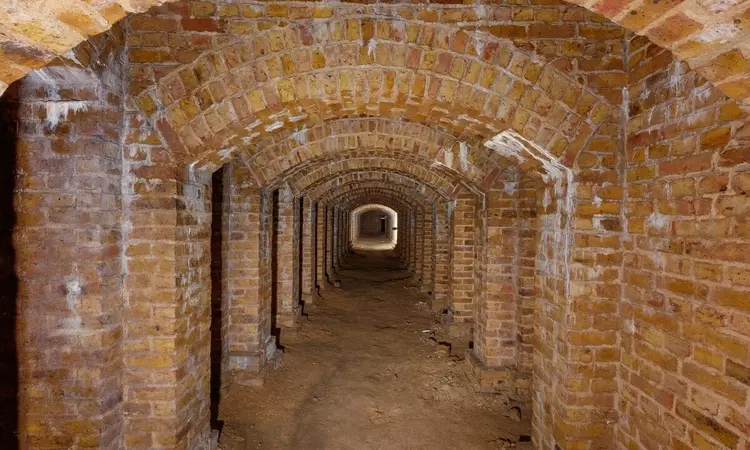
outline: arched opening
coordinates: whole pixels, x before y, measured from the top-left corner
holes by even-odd
[[[0,328],[5,334],[0,350],[0,448],[151,448],[204,450],[218,437],[228,450],[262,447],[270,441],[282,448],[387,448],[696,449],[742,450],[749,446],[750,400],[750,205],[748,1],[700,2],[455,2],[291,2],[120,0],[50,2],[41,0],[1,9],[0,140],[3,144],[0,262]]]
[[[398,244],[398,213],[388,206],[376,204],[366,204],[357,207],[349,213],[351,222],[350,231],[351,238],[350,243],[351,247],[356,250],[367,250],[374,251],[393,250]]]

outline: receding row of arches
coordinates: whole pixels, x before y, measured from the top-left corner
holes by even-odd
[[[722,84],[713,86],[669,52],[584,9],[568,4],[522,5],[348,4],[301,6],[295,2],[159,2],[159,7],[126,20],[7,88],[1,102],[0,142],[10,150],[2,168],[2,280],[6,282],[4,372],[15,421],[0,433],[23,448],[207,448],[211,439],[212,402],[234,384],[250,384],[282,355],[284,332],[335,283],[337,272],[364,232],[384,236],[433,310],[469,327],[473,345],[466,358],[481,390],[502,390],[532,408],[533,445],[540,449],[684,447],[687,439],[738,449],[749,441],[739,428],[747,419],[747,279],[747,227],[748,117],[740,102],[747,97],[744,57],[738,49],[717,57],[741,68],[711,71]],[[636,2],[635,8],[596,6],[615,18],[650,16],[653,4]],[[679,48],[687,52],[707,47],[696,41]],[[703,406],[707,398],[717,405],[710,418]],[[723,5],[729,17],[746,6]],[[571,33],[570,42],[546,33]],[[741,22],[728,28],[741,35]]]

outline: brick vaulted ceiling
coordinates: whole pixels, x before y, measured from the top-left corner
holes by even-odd
[[[729,96],[747,105],[750,101],[750,0],[574,0],[569,2],[595,12],[637,34],[646,36],[654,42],[672,51]],[[171,2],[162,0],[0,0],[0,58],[3,62],[0,68],[0,92],[4,91],[8,84],[51,61],[54,57],[63,55],[90,36],[103,32],[128,15],[143,12],[152,7]],[[551,26],[553,22],[565,23],[566,18],[541,8],[535,10],[523,7],[559,4],[554,0],[504,1],[434,0],[439,8],[428,13],[425,21],[460,23],[470,23],[502,38],[522,39],[535,33],[562,33],[559,37],[569,37],[565,28]],[[378,2],[365,0],[360,2],[307,2],[279,7],[272,2],[242,3],[257,15],[281,18],[303,18],[307,11],[314,17],[316,5],[337,8],[346,3],[368,3],[367,7],[376,7]],[[192,2],[198,6],[190,14],[190,18],[223,15],[213,5],[207,10],[200,8],[200,2]],[[591,38],[591,31],[578,29],[576,37]],[[174,26],[192,26],[190,20]],[[545,28],[538,28],[539,22],[550,22]],[[617,100],[617,94],[609,94],[610,99]],[[513,24],[511,28],[504,28],[503,24]],[[403,2],[411,6],[415,2]]]

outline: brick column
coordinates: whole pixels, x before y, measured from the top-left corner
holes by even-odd
[[[341,246],[341,257],[342,263],[348,254],[349,246],[348,247],[349,238],[349,234],[350,228],[348,211],[343,209],[342,214],[342,221]]]
[[[190,173],[160,157],[166,153],[164,148],[133,143],[126,154],[147,156],[127,161],[128,193],[126,211],[128,230],[126,237],[126,290],[123,341],[123,369],[125,419],[124,444],[125,448],[196,448],[207,444],[209,439],[209,405],[211,294],[210,264],[211,260],[211,175],[200,172]]]
[[[331,275],[335,274],[340,262],[339,258],[341,226],[340,217],[340,212],[338,207],[332,207],[332,222],[333,224],[331,244],[332,248],[331,257],[331,266],[332,268]]]
[[[301,244],[302,260],[301,283],[301,301],[305,303],[311,303],[314,283],[313,264],[314,251],[313,228],[314,213],[313,206],[309,198],[304,197],[301,202],[301,210],[302,229]]]
[[[537,231],[539,227],[536,201],[541,184],[540,180],[522,174],[518,186],[518,217],[520,226],[516,267],[516,278],[517,282],[516,295],[517,338],[518,348],[518,368],[520,373],[529,374],[532,372],[534,343],[534,312],[536,297],[536,265],[538,238]]]
[[[450,297],[451,293],[450,283],[451,283],[450,271],[451,255],[451,225],[453,213],[453,201],[436,203],[435,251],[435,274],[433,292],[434,293],[432,306],[433,310],[439,311],[451,305]]]
[[[414,216],[413,225],[415,240],[415,260],[414,279],[421,284],[423,280],[423,275],[424,263],[423,259],[424,255],[424,211],[422,207],[416,209]]]
[[[407,227],[407,234],[409,237],[409,269],[411,272],[415,272],[417,267],[417,235],[414,231],[416,220],[416,212],[414,208],[409,208],[407,215],[408,216]]]
[[[423,264],[422,275],[421,292],[434,294],[435,276],[435,219],[435,206],[431,205],[425,212],[421,226],[424,236]]]
[[[315,208],[315,254],[314,258],[315,270],[315,283],[314,287],[319,291],[325,289],[325,248],[326,226],[326,206],[320,202],[317,202]]]
[[[210,397],[209,387],[210,373],[210,329],[211,319],[210,274],[211,250],[210,245],[212,212],[211,207],[211,174],[207,172],[184,172],[182,186],[178,191],[182,196],[185,208],[178,208],[175,252],[176,282],[175,300],[176,333],[174,358],[177,380],[175,400],[177,408],[177,424],[187,430],[183,439],[187,448],[199,448],[210,439],[209,415]],[[160,358],[145,357],[149,365],[158,367],[164,361]],[[131,367],[141,361],[141,357],[130,358]],[[179,433],[177,433],[177,448],[181,446]]]
[[[275,291],[276,327],[290,327],[295,325],[298,307],[294,294],[294,213],[293,196],[289,187],[285,186],[278,189],[274,197],[274,248],[275,268],[274,273]]]
[[[303,217],[302,198],[295,197],[292,201],[293,210],[292,245],[293,250],[292,259],[292,297],[294,302],[297,306],[298,316],[301,312],[302,272],[302,257],[303,253],[302,248],[303,237],[302,222]]]
[[[334,228],[334,208],[329,204],[325,209],[325,226],[324,257],[324,281],[332,284],[335,276],[333,269],[333,250]]]
[[[348,253],[348,246],[349,224],[349,220],[348,211],[344,210],[342,212],[342,222],[341,245],[341,256],[342,264]]]
[[[272,196],[255,185],[249,170],[241,163],[232,163],[226,168],[230,183],[229,212],[229,239],[227,260],[228,308],[229,322],[227,335],[229,368],[233,373],[234,380],[240,382],[253,377],[276,352],[275,338],[271,334],[271,293],[272,289],[271,244],[273,222],[272,209]]]
[[[0,142],[2,146],[0,185],[3,193],[0,214],[0,272],[2,309],[0,317],[3,363],[17,360],[19,364],[0,365],[0,410],[4,422],[0,427],[2,443],[18,442],[21,448],[114,448],[120,445],[123,431],[122,344],[122,195],[121,191],[122,157],[120,149],[122,107],[120,86],[106,86],[103,80],[83,69],[70,68],[71,79],[48,85],[49,74],[31,76],[11,87],[0,102]],[[117,57],[108,71],[119,69]],[[57,67],[57,77],[69,69]],[[120,80],[117,71],[110,80]]]
[[[410,259],[411,257],[411,241],[408,230],[409,222],[409,216],[407,212],[403,210],[397,210],[398,218],[398,238],[397,249],[407,270],[412,270]],[[392,224],[390,224],[391,228]]]
[[[473,305],[475,293],[474,278],[474,232],[476,213],[476,199],[475,195],[463,189],[458,195],[453,218],[452,241],[451,292],[452,307],[456,318],[463,321],[471,320],[473,313]]]
[[[517,330],[516,275],[518,253],[519,231],[517,192],[504,188],[502,181],[497,181],[495,185],[487,190],[487,241],[486,264],[486,286],[487,292],[486,301],[480,304],[478,310],[478,319],[475,324],[474,355],[484,364],[491,367],[510,367],[515,365],[517,348],[516,339]]]

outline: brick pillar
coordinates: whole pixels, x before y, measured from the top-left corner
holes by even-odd
[[[350,226],[349,221],[349,215],[347,210],[342,210],[342,221],[341,246],[341,257],[342,263],[348,254],[349,246],[348,247]]]
[[[332,248],[331,257],[331,266],[332,268],[331,275],[335,274],[339,266],[340,236],[341,232],[340,211],[338,207],[332,207],[332,222],[333,224],[331,244]]]
[[[451,226],[453,211],[453,201],[436,203],[435,249],[435,274],[433,292],[434,294],[432,308],[437,311],[447,308],[451,305],[450,297],[451,293],[450,283],[451,283],[450,271],[451,253]]]
[[[434,294],[435,280],[435,259],[436,255],[435,250],[435,234],[436,224],[435,205],[433,204],[425,212],[421,226],[424,234],[424,250],[422,275],[421,292]]]
[[[488,250],[487,235],[487,201],[486,194],[476,197],[475,205],[473,230],[473,259],[472,263],[473,279],[473,296],[471,312],[473,325],[479,322],[479,318],[478,313],[481,305],[486,303],[488,295],[487,290],[487,254]]]
[[[186,431],[183,437],[177,432],[177,447],[181,446],[180,439],[187,448],[201,448],[210,438],[209,414],[210,398],[210,367],[211,281],[210,277],[211,247],[211,174],[207,172],[186,172],[180,190],[185,207],[178,209],[175,254],[176,278],[176,333],[174,362],[177,376],[176,394],[177,424]],[[163,358],[145,357],[149,366],[158,366],[163,363]],[[139,356],[125,360],[134,366],[141,360]]]
[[[463,189],[458,195],[453,218],[452,241],[451,292],[452,307],[456,318],[463,321],[470,321],[473,315],[473,305],[475,293],[474,278],[474,232],[477,202],[475,195]]]
[[[122,445],[123,424],[122,351],[122,211],[120,138],[122,122],[121,88],[109,85],[84,69],[70,68],[71,78],[48,85],[49,75],[34,74],[11,87],[0,102],[0,142],[2,146],[0,184],[2,188],[0,278],[2,361],[19,361],[0,368],[0,409],[3,419],[0,431],[1,442],[22,448],[116,448]],[[67,69],[61,66],[56,68],[58,77]],[[115,58],[110,70],[119,67]]]
[[[495,185],[487,190],[487,223],[486,284],[487,294],[485,302],[481,302],[478,309],[478,319],[475,324],[474,355],[484,364],[490,367],[511,367],[515,365],[517,348],[516,337],[517,333],[516,270],[518,258],[519,224],[517,210],[518,206],[516,190],[505,189],[503,181],[496,181]],[[516,182],[513,178],[510,183]]]
[[[127,161],[128,194],[126,208],[126,289],[123,342],[124,357],[123,366],[125,423],[124,448],[196,448],[207,444],[209,439],[211,304],[211,177],[209,173],[188,173],[181,167],[162,158],[167,149],[133,143],[125,154],[146,156]]]
[[[538,239],[537,232],[539,225],[537,218],[536,201],[538,192],[542,189],[540,180],[530,178],[526,175],[520,179],[518,187],[518,217],[520,225],[516,269],[516,304],[518,356],[518,368],[520,373],[527,374],[532,373],[534,337],[534,312],[536,296],[536,263]]]
[[[295,325],[298,307],[294,294],[294,214],[293,195],[287,185],[278,189],[274,197],[274,250],[275,266],[274,270],[276,322],[276,327],[290,327]]]
[[[343,265],[344,259],[349,252],[349,216],[348,212],[344,210],[345,211],[341,211],[341,224],[342,222],[341,231],[341,262]]]
[[[412,225],[415,237],[415,263],[414,278],[417,282],[422,283],[423,279],[424,260],[423,262],[424,252],[424,209],[420,207],[416,209],[413,220]]]
[[[313,259],[315,266],[315,288],[319,291],[325,289],[325,247],[326,225],[326,206],[320,202],[317,202],[315,208],[315,254]]]
[[[574,425],[569,424],[569,419],[578,420],[589,413],[575,410],[579,408],[576,398],[580,399],[582,407],[595,406],[596,397],[583,392],[579,398],[574,391],[568,391],[568,384],[588,390],[591,376],[599,372],[596,367],[577,364],[585,373],[581,372],[575,377],[570,377],[573,369],[570,358],[573,349],[582,343],[570,341],[570,326],[578,326],[570,321],[572,317],[568,309],[569,293],[572,287],[567,272],[570,263],[567,245],[572,233],[569,229],[560,229],[572,219],[564,207],[566,201],[556,192],[566,192],[569,187],[564,186],[562,190],[548,184],[539,191],[544,193],[544,202],[539,201],[541,218],[540,223],[537,262],[537,296],[535,312],[535,344],[533,390],[536,395],[532,400],[533,412],[532,422],[533,430],[532,438],[538,448],[551,449],[557,446],[566,450],[576,448],[574,440],[587,441],[583,436],[574,436]],[[589,352],[575,353],[589,361],[594,361]],[[605,402],[614,402],[614,396],[601,395]],[[610,370],[605,364],[601,373],[606,373]],[[588,422],[594,426],[600,426],[592,422]],[[611,375],[616,373],[615,367]]]
[[[313,234],[313,226],[314,214],[313,205],[308,197],[301,198],[301,213],[302,227],[301,246],[302,258],[301,283],[301,301],[308,304],[312,302],[312,295],[314,283],[313,264],[314,247]]]
[[[348,255],[349,245],[348,247],[350,226],[349,221],[349,215],[347,209],[342,212],[343,223],[342,236],[342,260]]]
[[[249,169],[240,163],[230,163],[226,170],[230,182],[229,211],[229,235],[228,254],[226,258],[228,307],[229,322],[227,335],[229,368],[235,381],[242,382],[253,377],[264,365],[267,360],[275,356],[276,348],[275,338],[271,334],[271,293],[272,289],[271,242],[273,221],[272,210],[272,196],[254,184]]]
[[[409,216],[407,212],[403,210],[397,212],[399,221],[398,226],[398,242],[397,247],[403,261],[408,271],[411,270],[411,239],[408,231],[409,221]]]
[[[407,226],[406,231],[409,238],[409,269],[412,273],[417,269],[417,233],[414,232],[414,226],[416,218],[415,212],[414,208],[409,208],[407,215],[408,220],[406,223]]]
[[[302,199],[295,197],[292,202],[293,208],[293,228],[292,245],[293,249],[292,262],[292,270],[293,274],[292,287],[293,292],[292,297],[294,302],[297,306],[297,317],[301,312],[302,273],[302,257],[303,253],[302,248],[303,237],[302,222],[303,216]]]
[[[334,227],[334,208],[330,205],[325,208],[325,230],[324,265],[324,281],[332,284],[335,277],[333,269],[333,251]]]

